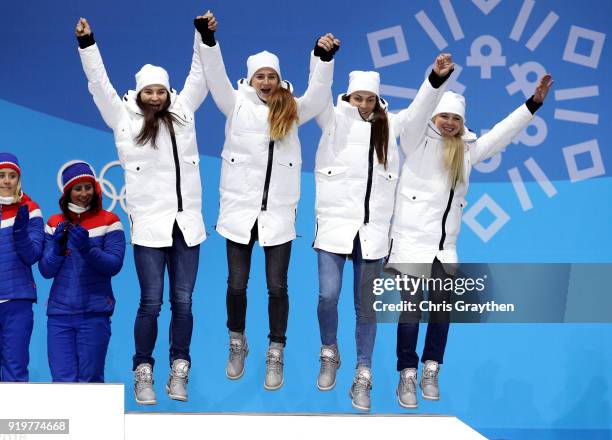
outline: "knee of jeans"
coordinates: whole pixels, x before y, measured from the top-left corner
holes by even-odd
[[[246,297],[246,288],[237,288],[232,286],[228,284],[227,294],[230,296],[235,297]]]
[[[192,302],[191,298],[185,299],[180,298],[176,299],[171,299],[170,302],[171,306],[171,310],[177,312],[182,312],[191,311],[192,306]]]
[[[268,290],[269,297],[280,298],[288,297],[288,292],[287,287],[280,287],[276,288],[272,288]]]
[[[324,292],[319,292],[319,296],[318,301],[319,306],[325,308],[332,308],[337,307],[339,299],[339,297],[338,296],[333,294],[328,291]]]
[[[139,315],[144,315],[156,317],[160,315],[162,304],[161,302],[148,302],[141,300],[138,312]]]

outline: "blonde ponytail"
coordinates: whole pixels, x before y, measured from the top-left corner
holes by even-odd
[[[291,92],[279,85],[276,91],[268,98],[267,102],[269,109],[268,121],[270,126],[270,135],[272,140],[279,140],[286,136],[291,130],[294,124],[298,124],[297,104],[295,99]]]
[[[463,126],[460,131],[456,136],[450,137],[443,137],[444,145],[444,160],[445,166],[449,174],[449,185],[453,188],[458,184],[463,183],[465,179],[464,172],[464,142],[461,136],[465,133]]]

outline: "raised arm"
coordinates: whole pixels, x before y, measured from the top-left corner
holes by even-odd
[[[332,33],[328,33],[317,40],[309,65],[309,84],[311,80],[317,64],[319,60],[326,61],[330,61],[339,49],[340,45],[340,40],[334,37]],[[326,101],[321,111],[316,115],[315,119],[322,130],[325,130],[328,125],[334,122],[334,110],[333,97],[330,83],[329,91],[326,95],[325,99]]]
[[[411,104],[405,109],[394,115],[390,114],[390,121],[392,128],[392,132],[396,135],[401,137],[400,145],[404,153],[408,155],[408,151],[413,145],[417,145],[426,132],[427,123],[440,100],[446,88],[446,81],[450,76],[454,68],[454,64],[450,54],[441,54],[436,57],[433,68],[427,79],[423,82]]]
[[[97,45],[95,42],[91,28],[88,22],[85,18],[80,18],[76,26],[76,34],[79,45],[79,53],[84,71],[88,81],[88,88],[93,97],[94,101],[107,125],[114,130],[117,126],[125,110],[120,97],[118,96],[109,79],[107,74]]]
[[[340,41],[329,33],[318,39],[317,43],[314,50],[311,54],[309,80],[307,89],[301,97],[297,99],[299,124],[302,125],[325,110],[331,99],[331,88],[333,80],[333,74],[334,62],[333,57],[340,45]]]
[[[485,160],[503,150],[520,131],[527,127],[536,111],[541,107],[553,83],[551,75],[547,74],[541,78],[533,96],[504,119],[496,124],[491,130],[476,140],[469,150],[471,162],[474,164]]]
[[[208,87],[218,108],[226,117],[230,116],[234,108],[236,101],[236,93],[227,75],[219,45],[215,40],[214,35],[218,23],[212,12],[208,11],[205,16],[198,16],[194,21],[194,25],[202,37],[203,44],[200,45],[200,59]]]
[[[199,21],[204,22],[204,25],[212,30],[216,29],[216,22],[209,22],[208,18],[210,11],[202,16],[198,16],[194,21],[196,28],[194,36],[193,51],[192,61],[189,74],[186,80],[183,88],[179,95],[182,100],[192,112],[196,111],[202,103],[208,94],[208,90],[200,58],[200,48],[203,44],[203,40],[198,25]]]

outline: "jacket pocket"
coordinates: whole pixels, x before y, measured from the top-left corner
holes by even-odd
[[[329,210],[341,210],[346,209],[345,205],[348,198],[349,189],[346,177],[349,167],[345,166],[328,166],[319,168],[315,170],[316,184],[316,205],[318,213],[324,215],[326,210],[329,215]]]
[[[300,183],[301,161],[300,157],[282,156],[274,158],[274,163],[271,175],[269,197],[268,201],[274,203],[275,199],[284,204],[289,204],[296,203],[299,198],[300,192]]]
[[[246,197],[249,190],[248,185],[248,165],[250,161],[250,157],[248,155],[240,153],[232,152],[228,150],[223,150],[221,155],[222,159],[222,163],[220,183],[220,189],[225,192],[234,194],[239,197]]]
[[[157,193],[157,183],[155,177],[155,166],[149,161],[131,161],[125,164],[126,196],[128,204],[133,207],[137,206],[144,206],[149,203],[152,203],[154,198],[160,196]]]

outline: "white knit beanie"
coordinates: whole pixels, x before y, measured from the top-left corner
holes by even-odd
[[[432,117],[438,114],[443,113],[451,113],[459,115],[465,122],[465,98],[461,95],[451,91],[446,91],[443,95],[432,115]]]
[[[374,71],[352,71],[349,75],[349,86],[347,91],[347,95],[351,95],[353,93],[357,91],[365,91],[373,93],[379,97],[379,92],[380,78],[379,73]]]
[[[167,71],[161,67],[149,64],[145,64],[135,76],[136,80],[136,92],[137,94],[144,88],[151,85],[162,85],[170,92],[169,77]]]
[[[279,81],[282,80],[280,68],[280,63],[278,57],[272,53],[267,51],[263,51],[253,55],[249,56],[247,60],[247,82],[250,84],[252,78],[257,71],[262,68],[271,68],[277,73],[279,77]]]

